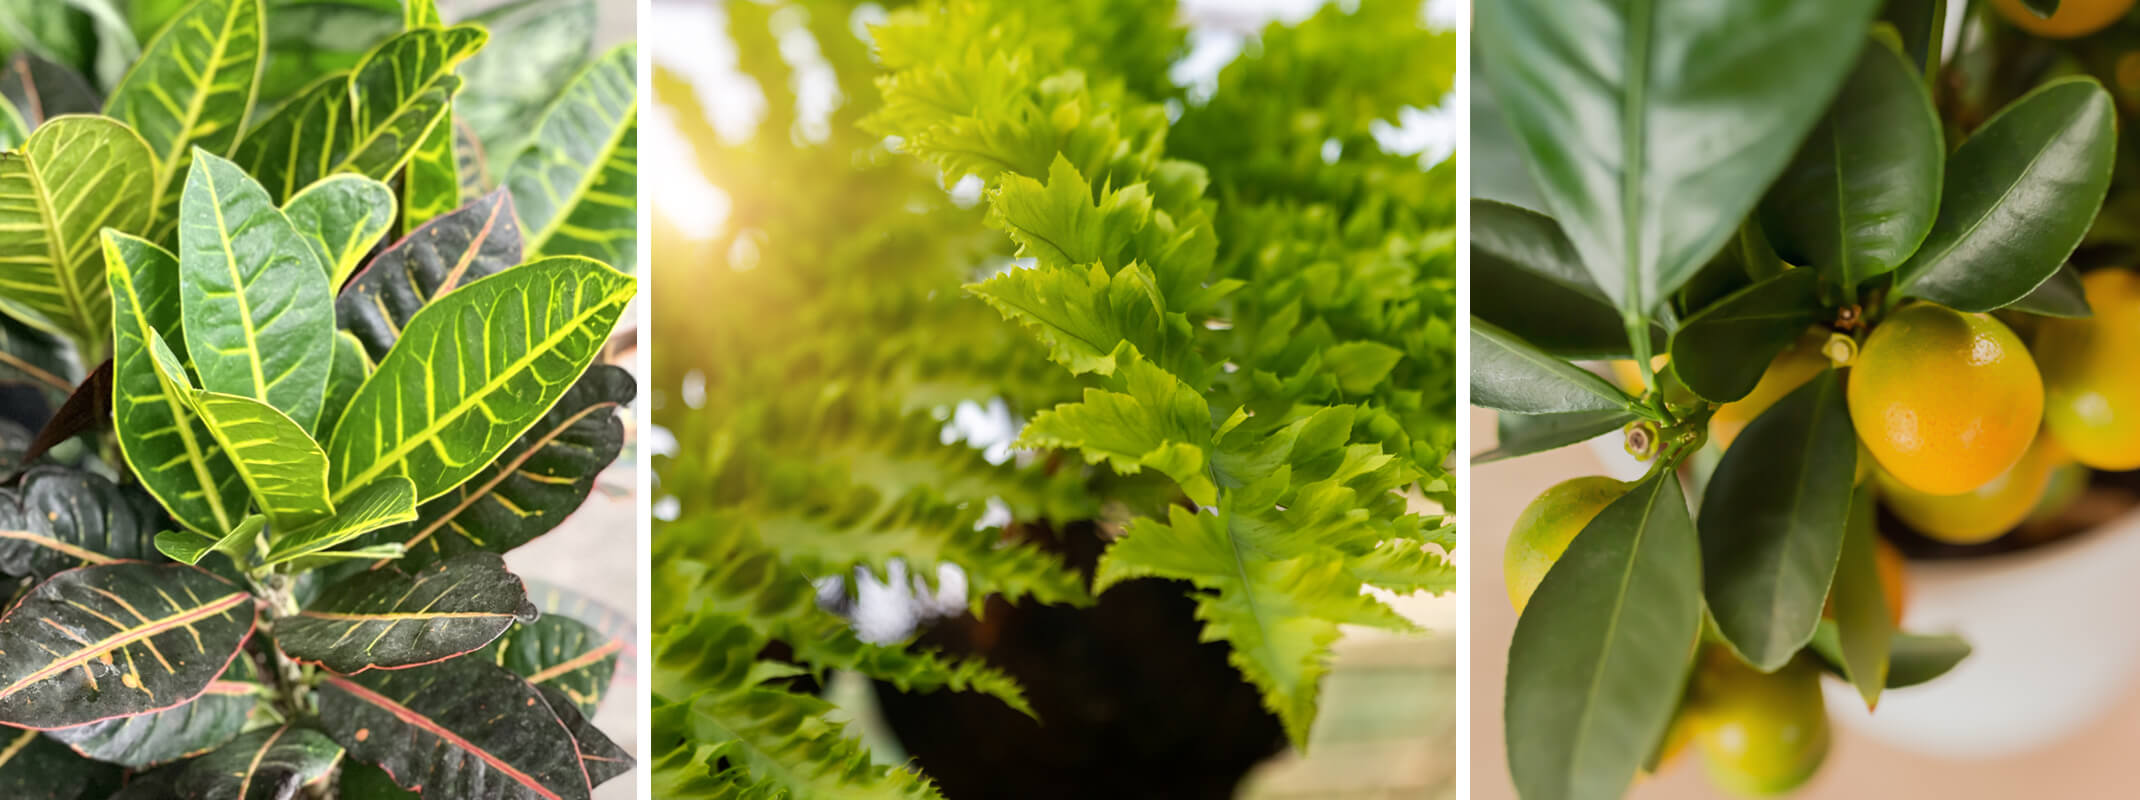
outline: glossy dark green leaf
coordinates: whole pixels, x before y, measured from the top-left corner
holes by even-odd
[[[348,748],[352,760],[381,765],[405,788],[422,787],[425,796],[478,796],[500,800],[585,800],[592,793],[588,774],[582,769],[578,744],[534,686],[500,667],[475,659],[458,659],[438,665],[349,677],[329,676],[319,691],[321,718],[330,735]]]
[[[464,64],[459,72],[466,82],[465,92],[456,100],[456,111],[491,159],[501,168],[510,162],[533,132],[539,115],[588,60],[597,28],[594,0],[517,0],[483,12],[469,21],[484,25],[493,38],[490,46]]]
[[[262,401],[307,431],[320,415],[332,353],[334,324],[326,271],[312,248],[262,188],[234,164],[206,152],[195,152],[181,210],[179,263],[183,336],[186,351],[203,391]]]
[[[474,656],[503,667],[539,686],[561,692],[581,713],[592,714],[610,685],[624,641],[606,636],[589,625],[559,614],[546,614],[534,622],[518,624]]]
[[[69,336],[89,361],[102,357],[110,324],[111,306],[98,236],[106,227],[130,234],[146,231],[151,217],[153,156],[137,134],[114,120],[98,117],[65,117],[40,126],[18,151],[0,152],[0,310],[36,327]]]
[[[416,521],[380,532],[370,540],[405,545],[404,566],[412,569],[470,551],[508,552],[554,529],[585,502],[600,472],[616,459],[625,438],[620,408],[632,401],[637,388],[627,370],[611,365],[595,365],[528,431],[467,482],[424,505]]]
[[[1604,379],[1544,353],[1519,338],[1487,322],[1473,318],[1470,339],[1472,404],[1516,413],[1537,414],[1628,409],[1634,401]]]
[[[1889,670],[1889,648],[1896,632],[1877,562],[1878,537],[1874,495],[1869,485],[1855,493],[1830,598],[1838,641],[1837,648],[1846,679],[1856,688],[1869,709],[1876,706]]]
[[[417,800],[421,795],[397,786],[390,775],[375,765],[351,761],[343,765],[337,781],[343,800]]]
[[[255,514],[250,516],[226,534],[212,535],[186,530],[161,532],[154,538],[157,549],[172,560],[189,565],[196,565],[211,552],[221,552],[230,557],[235,564],[244,564],[255,548],[258,538],[266,526],[267,517]]]
[[[1478,75],[1491,89],[1526,151],[1539,189],[1600,287],[1625,314],[1646,314],[1722,248],[1827,106],[1853,62],[1876,3],[1870,0],[1810,4],[1786,0],[1747,0],[1724,4],[1695,0],[1506,0],[1477,7],[1474,41],[1482,63]]]
[[[332,431],[358,389],[376,368],[364,350],[362,342],[347,331],[337,331],[326,396],[319,422],[314,430],[315,438],[323,438]]]
[[[2054,317],[2081,318],[2092,316],[2092,310],[2087,301],[2080,275],[2070,264],[2066,264],[2028,294],[2006,307],[2010,310]]]
[[[107,100],[104,113],[129,125],[143,137],[156,159],[152,193],[156,222],[149,239],[164,242],[176,224],[182,187],[194,147],[221,156],[229,156],[254,107],[259,67],[266,47],[261,0],[202,0],[192,5],[154,39]]]
[[[1536,211],[1548,208],[1536,187],[1523,146],[1510,129],[1506,118],[1489,85],[1479,79],[1469,85],[1471,106],[1470,139],[1471,192],[1474,199],[1487,200]],[[1472,50],[1473,75],[1479,74],[1479,54]]]
[[[509,193],[499,190],[474,200],[462,208],[435,219],[381,253],[354,277],[336,300],[338,323],[362,342],[366,353],[375,361],[384,357],[414,315],[432,300],[453,289],[521,263],[523,248]]]
[[[293,226],[313,248],[320,264],[326,268],[330,292],[338,291],[392,225],[396,211],[393,190],[382,183],[360,175],[338,174],[321,180],[301,190],[284,205],[284,212]]]
[[[1946,673],[1968,656],[1972,649],[1963,639],[1952,635],[1927,635],[1896,631],[1890,643],[1889,664],[1885,689],[1898,689],[1929,682]],[[1834,621],[1823,619],[1811,645],[1812,649],[1822,658],[1824,667],[1837,676],[1849,681],[1843,665],[1838,627]]]
[[[334,506],[327,500],[327,461],[324,453],[303,426],[266,403],[246,397],[196,389],[185,376],[184,369],[163,339],[152,329],[148,340],[156,368],[185,404],[206,425],[212,439],[230,461],[255,502],[280,531],[294,529],[333,516]]]
[[[123,562],[85,567],[60,573],[38,585],[0,620],[0,651],[11,655],[0,663],[0,723],[49,730],[173,707],[194,699],[221,675],[252,633],[255,620],[254,597],[234,584],[188,565]]]
[[[294,617],[278,621],[276,643],[291,658],[321,664],[341,674],[353,674],[377,668],[394,669],[431,663],[474,651],[493,641],[517,620],[531,621],[538,617],[519,578],[508,571],[499,555],[473,552],[409,574],[390,567],[370,570],[330,586]]]
[[[1989,311],[2019,301],[2058,270],[2081,241],[2108,191],[2116,144],[2115,107],[2109,94],[2091,79],[2076,77],[2050,81],[2011,104],[1980,126],[1948,159],[1939,216],[1921,248],[1898,273],[1897,291],[1966,311]]]
[[[634,267],[636,252],[636,132],[636,47],[627,43],[608,52],[575,77],[540,120],[529,143],[506,170],[504,184],[511,190],[527,237],[530,257],[573,255],[589,257],[629,273]]]
[[[183,526],[197,532],[225,532],[235,527],[245,514],[248,496],[245,484],[199,418],[186,403],[182,387],[167,380],[155,364],[150,331],[181,332],[180,264],[175,256],[146,240],[109,231],[103,237],[109,291],[113,301],[113,420],[122,453],[134,475]]]
[[[1816,267],[1824,277],[1841,286],[1852,287],[1899,267],[1917,248],[1930,229],[1939,206],[1945,149],[1940,123],[1924,81],[1898,51],[1875,39],[1868,39],[1839,94],[1763,199],[1759,213],[1770,243],[1787,262]]]
[[[1775,357],[1831,313],[1820,304],[1818,275],[1811,269],[1793,269],[1737,292],[1684,321],[1671,343],[1672,364],[1684,382],[1698,395],[1713,402],[1730,402],[1749,394]]]
[[[635,288],[633,279],[598,263],[574,257],[556,257],[523,265],[465,285],[431,302],[412,318],[397,343],[354,397],[328,444],[332,465],[330,485],[338,498],[384,475],[403,475],[415,482],[420,502],[438,497],[482,470],[545,414],[588,367],[614,327]]]
[[[1524,339],[1546,353],[1565,358],[1628,358],[1632,349],[1618,311],[1592,281],[1579,255],[1551,218],[1513,205],[1477,199],[1471,201],[1472,313]],[[1653,352],[1660,351],[1666,342],[1661,328],[1653,328]]]
[[[1745,662],[1765,672],[1777,670],[1812,638],[1837,567],[1850,508],[1857,447],[1840,373],[1830,370],[1799,388],[1755,419],[1723,456],[1705,491],[1699,518],[1705,595],[1718,631]]]
[[[342,748],[320,731],[286,725],[250,732],[188,763],[174,781],[177,796],[183,800],[292,800],[303,786],[325,777],[342,757]]]
[[[279,534],[263,560],[263,564],[275,564],[317,554],[379,528],[407,522],[416,518],[417,511],[414,486],[404,477],[388,476],[352,494],[344,500],[331,518]]]
[[[69,750],[66,746],[35,730],[0,728],[0,796],[41,800],[105,800],[122,781],[120,766],[90,760]]]
[[[1903,52],[1919,75],[1928,76],[1937,74],[1948,13],[1946,0],[1885,0],[1879,18],[1895,26],[1903,45]]]
[[[153,535],[163,523],[152,498],[134,487],[121,487],[90,471],[48,464],[30,467],[16,486],[0,487],[0,574],[43,578],[77,567],[123,560],[162,561],[153,544]]]
[[[99,114],[102,104],[96,91],[82,75],[67,67],[28,53],[17,53],[7,62],[4,74],[0,74],[0,95],[8,99],[21,114],[28,129],[34,130],[47,120],[70,114]]]
[[[635,759],[590,722],[565,692],[553,686],[535,684],[543,697],[558,719],[572,734],[576,744],[582,769],[586,775],[590,788],[597,787],[631,770]]]
[[[197,755],[227,743],[242,731],[264,688],[249,657],[239,657],[195,699],[177,707],[147,714],[110,719],[86,725],[49,731],[48,735],[89,758],[139,770]]]
[[[1700,632],[1702,568],[1694,529],[1675,471],[1662,468],[1599,513],[1571,543],[1546,576],[1519,619],[1510,649],[1505,705],[1509,767],[1524,798],[1620,798],[1678,708],[1690,664],[1687,656]]]
[[[1585,441],[1621,429],[1628,423],[1638,419],[1634,413],[1623,410],[1603,410],[1550,414],[1527,415],[1503,412],[1497,416],[1497,444],[1493,449],[1473,456],[1472,463],[1476,465],[1527,455]]]
[[[0,314],[0,388],[10,384],[28,385],[45,393],[57,403],[75,388],[77,368],[72,354],[65,350],[61,339],[47,332],[41,331],[12,318]],[[28,412],[28,408],[0,411],[0,416],[12,418],[28,427],[42,423],[43,419],[33,416],[18,416],[7,411]]]

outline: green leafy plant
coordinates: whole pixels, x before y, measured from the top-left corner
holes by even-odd
[[[995,668],[894,642],[865,641],[816,601],[813,580],[869,577],[933,594],[944,564],[959,568],[970,612],[1021,600],[1082,605],[1120,583],[1153,577],[1185,583],[1206,641],[1219,642],[1294,743],[1305,748],[1332,645],[1344,623],[1411,630],[1368,586],[1402,593],[1451,590],[1448,453],[1453,441],[1453,165],[1382,147],[1374,126],[1441,100],[1453,76],[1451,35],[1425,29],[1416,2],[1369,2],[1270,30],[1200,98],[1165,78],[1185,39],[1170,3],[930,3],[895,11],[858,41],[847,17],[821,6],[726,4],[740,67],[770,100],[752,138],[725,142],[681,79],[657,74],[656,89],[736,202],[720,237],[702,244],[656,227],[662,285],[719,305],[656,304],[656,363],[656,421],[677,443],[656,461],[663,516],[656,522],[656,790],[675,796],[937,795],[924,778],[871,762],[803,681],[848,669],[906,690],[978,690],[1034,714],[1017,682]],[[776,37],[806,30],[839,79],[840,104],[821,123],[800,117]],[[1011,450],[991,456],[945,432],[959,404],[1001,405],[1024,426]],[[1094,520],[1111,540],[1090,579],[1060,563],[1041,537]],[[944,190],[963,181],[979,184],[979,202]]]
[[[302,88],[271,104],[269,75],[300,46],[278,40],[279,2],[198,0],[146,5],[138,18],[93,26],[94,53],[139,52],[115,77],[74,78],[59,35],[82,10],[58,3],[8,7],[12,83],[34,101],[0,104],[1,307],[8,373],[37,387],[6,407],[10,481],[0,489],[0,565],[15,597],[0,626],[0,794],[62,798],[443,797],[580,797],[632,767],[633,759],[588,722],[616,667],[617,643],[569,616],[542,615],[501,555],[552,529],[578,507],[624,444],[618,409],[635,394],[629,374],[599,361],[637,282],[590,253],[629,268],[633,225],[631,48],[593,59],[543,50],[542,59],[585,63],[537,88],[519,85],[512,118],[529,127],[502,182],[462,155],[483,146],[456,133],[457,104],[496,105],[456,73],[490,38],[483,25],[445,25],[430,2],[389,3],[395,22],[343,69],[306,72]],[[91,94],[87,107],[61,105],[71,88]]]
[[[2043,496],[2045,378],[2020,336],[2091,314],[2072,260],[2112,184],[2117,114],[2110,94],[2088,77],[2037,76],[1988,117],[1941,86],[1989,97],[1941,58],[1944,2],[1740,3],[1693,14],[1692,4],[1550,4],[1511,0],[1479,7],[1479,171],[1471,204],[1476,305],[1471,338],[1473,403],[1499,411],[1499,445],[1474,463],[1545,451],[1619,430],[1650,472],[1636,483],[1570,481],[1536,500],[1512,535],[1507,570],[1520,617],[1509,654],[1505,711],[1510,770],[1524,798],[1613,798],[1692,738],[1720,786],[1749,794],[1788,791],[1815,773],[1828,746],[1816,668],[1839,675],[1871,709],[1885,690],[1935,679],[1969,653],[1961,639],[1898,631],[1902,597],[1889,538],[1952,538],[1906,510],[1913,497],[1938,508],[2016,506],[1993,536],[2010,528]],[[1616,384],[1576,362],[1619,359],[1627,370]],[[1876,513],[1880,505],[1913,522],[1899,527]],[[1972,16],[1969,37],[1981,37],[1988,12]],[[2009,484],[2026,499],[1998,499]]]

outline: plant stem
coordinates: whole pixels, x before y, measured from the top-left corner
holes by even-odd
[[[1652,363],[1651,344],[1648,328],[1648,318],[1639,314],[1623,314],[1623,320],[1637,365],[1644,380],[1650,402],[1662,426],[1667,427],[1673,425],[1674,419],[1666,406],[1656,373]]]
[[[287,719],[293,719],[309,713],[309,686],[302,666],[290,659],[271,643],[264,648],[268,658],[271,678],[274,682],[273,702],[277,712]],[[264,577],[264,584],[259,580],[253,580],[255,593],[267,601],[267,613],[260,623],[260,632],[266,640],[272,641],[275,623],[279,618],[294,615],[298,609],[288,575],[272,574]]]

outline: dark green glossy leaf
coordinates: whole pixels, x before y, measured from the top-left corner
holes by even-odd
[[[196,565],[211,552],[222,552],[229,556],[234,564],[245,564],[266,524],[267,518],[261,515],[251,515],[226,534],[212,535],[191,531],[168,531],[158,534],[155,539],[157,549],[172,560],[189,565]]]
[[[197,755],[227,743],[241,732],[264,689],[249,657],[238,657],[198,698],[174,708],[51,731],[47,734],[85,756],[137,770]]]
[[[396,211],[393,190],[382,183],[360,175],[338,174],[321,180],[300,191],[285,204],[284,211],[293,226],[313,248],[319,263],[326,268],[330,293],[340,289],[366,256],[392,226]]]
[[[1876,706],[1889,669],[1889,648],[1896,632],[1877,563],[1877,540],[1875,500],[1869,485],[1855,492],[1830,597],[1837,633],[1840,662],[1847,680],[1854,685],[1869,709]]]
[[[352,761],[343,765],[337,781],[343,800],[417,800],[421,795],[395,785],[391,776],[375,765]]]
[[[325,455],[300,424],[263,402],[246,397],[195,389],[189,382],[182,367],[163,339],[152,330],[148,339],[155,366],[186,405],[205,424],[217,446],[226,454],[255,502],[280,531],[296,528],[333,516],[334,506],[327,500]]]
[[[1868,0],[1810,4],[1786,0],[1748,0],[1725,4],[1694,0],[1503,0],[1476,8],[1475,51],[1482,61],[1479,77],[1492,91],[1526,150],[1538,187],[1600,287],[1625,314],[1646,314],[1725,244],[1815,123],[1848,72],[1876,3]]]
[[[66,352],[60,339],[47,332],[42,331],[0,314],[0,385],[17,384],[33,386],[58,402],[74,389],[76,368],[71,353]],[[41,424],[43,418],[21,417],[0,412],[28,426]]]
[[[539,691],[562,725],[572,733],[578,751],[580,763],[591,789],[627,772],[633,767],[634,759],[588,720],[567,694],[554,686],[536,684]]]
[[[1590,279],[1577,252],[1552,219],[1516,206],[1484,200],[1471,201],[1472,313],[1524,339],[1546,353],[1566,358],[1627,358],[1632,350],[1618,311]],[[1662,329],[1653,327],[1653,353],[1665,345]]]
[[[101,476],[85,470],[53,465],[32,466],[16,486],[0,487],[0,574],[43,578],[84,565],[111,563],[116,560],[161,560],[153,545],[153,535],[162,523],[153,500],[137,488],[116,486]]]
[[[431,302],[413,317],[396,344],[357,393],[328,443],[333,465],[329,483],[338,497],[385,475],[405,475],[415,482],[420,502],[440,496],[483,469],[543,416],[588,368],[634,293],[634,280],[594,261],[562,256],[526,264],[468,284]]]
[[[182,185],[195,147],[220,156],[229,156],[254,107],[260,63],[264,56],[265,38],[261,0],[203,0],[192,5],[157,36],[108,98],[104,113],[129,125],[141,135],[156,158],[152,193],[156,223],[150,240],[166,241],[177,220]]]
[[[332,517],[279,535],[264,559],[264,564],[275,564],[317,554],[381,527],[407,522],[416,518],[417,512],[414,486],[405,478],[389,475],[347,497]]]
[[[1903,51],[1920,75],[1929,76],[1937,74],[1948,13],[1946,0],[1885,0],[1879,18],[1895,26],[1903,44]]]
[[[205,152],[196,152],[181,210],[179,263],[183,336],[186,353],[204,391],[264,402],[306,431],[319,417],[332,355],[333,319],[326,267],[263,188],[232,163]]]
[[[1601,377],[1539,351],[1519,338],[1487,322],[1473,318],[1470,339],[1472,401],[1474,405],[1525,414],[1536,414],[1627,409],[1634,401]]]
[[[1812,638],[1833,578],[1848,521],[1857,447],[1840,373],[1831,369],[1799,388],[1755,419],[1722,457],[1705,491],[1699,518],[1705,595],[1717,629],[1743,660],[1766,673],[1778,669]]]
[[[245,514],[248,498],[246,486],[204,424],[186,403],[182,387],[167,380],[156,366],[150,342],[151,331],[181,332],[180,264],[175,256],[145,240],[107,230],[103,239],[110,295],[113,299],[113,420],[121,450],[135,477],[182,526],[197,532],[225,532],[235,527]]]
[[[418,310],[447,291],[522,263],[522,244],[509,193],[499,189],[423,226],[379,255],[352,279],[335,302],[339,324],[362,341],[366,353],[375,361],[384,357]]]
[[[115,120],[97,117],[69,117],[49,122],[33,132],[20,151],[0,152],[0,310],[33,326],[68,335],[89,360],[96,360],[106,349],[104,338],[110,327],[111,304],[97,237],[107,227],[128,233],[144,232],[150,222],[153,158],[139,136]]]
[[[2055,317],[2080,318],[2092,316],[2092,310],[2087,301],[2079,272],[2067,263],[2028,294],[2006,307],[2010,310]]]
[[[61,573],[38,585],[0,620],[0,651],[11,655],[0,663],[0,722],[23,727],[48,728],[67,727],[173,707],[197,698],[224,671],[252,633],[255,617],[253,597],[241,588],[198,568],[185,565],[124,562],[79,568]]]
[[[636,252],[636,47],[628,44],[609,51],[575,78],[540,120],[526,149],[519,153],[506,172],[504,183],[511,190],[526,233],[530,257],[577,255],[592,258],[629,273],[634,267]]]
[[[558,691],[583,714],[592,714],[610,685],[624,641],[606,636],[592,627],[566,616],[554,613],[545,615],[533,622],[518,624],[475,656],[505,668],[539,686]]]
[[[1634,413],[1623,410],[1603,410],[1550,414],[1528,415],[1503,412],[1497,415],[1497,443],[1494,449],[1473,456],[1472,463],[1476,465],[1527,455],[1585,441],[1621,429],[1628,423],[1638,419]]]
[[[315,439],[329,435],[358,389],[374,370],[375,366],[364,350],[362,342],[347,331],[337,331],[333,359],[331,363],[326,396],[320,419],[314,430]]]
[[[493,553],[472,553],[435,564],[412,575],[390,567],[367,571],[328,587],[296,616],[278,621],[276,643],[289,657],[320,664],[345,675],[379,668],[394,669],[431,663],[477,650],[498,637],[517,620],[533,621],[538,615],[518,577],[507,571],[501,558]]]
[[[1470,140],[1471,192],[1474,199],[1493,201],[1535,211],[1548,208],[1536,187],[1523,146],[1510,129],[1507,120],[1489,85],[1481,80],[1474,80],[1469,88],[1471,105]],[[1475,49],[1472,54],[1473,75],[1479,74],[1479,55]]]
[[[1939,206],[1945,148],[1939,120],[1924,82],[1899,52],[1875,39],[1867,40],[1857,58],[1857,64],[1832,104],[1763,199],[1759,217],[1774,248],[1787,262],[1816,267],[1824,277],[1843,287],[1856,287],[1868,279],[1892,271],[1910,257],[1930,229]]]
[[[1896,631],[1890,643],[1889,666],[1885,683],[1885,689],[1897,689],[1926,683],[1945,674],[1970,654],[1972,647],[1955,635],[1927,635]],[[1838,627],[1834,621],[1823,619],[1810,647],[1823,659],[1823,666],[1837,676],[1849,680],[1844,669]]]
[[[343,754],[342,748],[320,731],[285,724],[248,733],[187,764],[174,781],[177,796],[185,800],[291,800],[303,786],[326,776]]]
[[[330,676],[320,688],[320,716],[330,735],[347,748],[353,760],[381,765],[404,787],[422,787],[426,796],[479,796],[501,800],[584,800],[590,796],[589,775],[582,770],[577,743],[534,686],[495,665],[474,659],[459,659],[439,665],[350,677]]]
[[[1718,403],[1736,400],[1750,393],[1771,362],[1812,326],[1831,314],[1820,304],[1818,275],[1811,269],[1790,269],[1775,277],[1741,290],[1686,320],[1671,341],[1672,364],[1686,385],[1701,397]]]
[[[41,800],[104,800],[122,782],[121,770],[118,766],[89,760],[71,751],[64,745],[35,730],[0,728],[0,796]]]
[[[1939,216],[1921,248],[1898,273],[1897,291],[1966,311],[1989,311],[2020,300],[2057,271],[2083,238],[2108,191],[2116,144],[2115,109],[2109,94],[2091,79],[2075,77],[2050,81],[2006,107],[1975,131],[1948,159]]]
[[[456,101],[456,111],[492,161],[502,167],[510,162],[533,132],[538,115],[551,103],[587,60],[593,48],[597,22],[594,0],[517,0],[489,10],[469,21],[486,26],[493,43],[463,65],[459,72],[466,82],[466,90]]]
[[[1701,624],[1701,563],[1694,529],[1675,471],[1662,468],[1598,513],[1549,571],[1519,619],[1510,650],[1505,706],[1509,763],[1519,792],[1526,798],[1620,798],[1655,743],[1662,738],[1680,700]]]

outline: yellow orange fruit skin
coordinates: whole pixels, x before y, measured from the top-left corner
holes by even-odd
[[[2085,319],[2051,319],[2041,325],[2032,341],[2044,383],[2046,426],[2051,436],[2077,461],[2092,468],[2119,471],[2140,468],[2140,274],[2124,269],[2106,269],[2089,272],[2082,278],[2093,316]]]
[[[2060,447],[2040,438],[2018,463],[2001,475],[1972,490],[1954,495],[1934,495],[1921,492],[1900,483],[1883,471],[1875,479],[1888,508],[1917,531],[1933,539],[1951,544],[1966,545],[1990,541],[2018,525],[2035,510],[2050,484],[2054,472],[2065,460]]]
[[[2021,0],[1995,0],[1994,5],[2002,16],[2017,27],[2037,36],[2048,38],[2074,38],[2095,33],[2109,26],[2125,15],[2134,6],[2134,0],[2063,0],[2057,11],[2048,18],[2040,17],[2026,7]]]
[[[2043,416],[2044,388],[2036,363],[2011,330],[1988,314],[1960,312],[1927,302],[1901,308],[1879,324],[1867,339],[1848,376],[1847,403],[1856,432],[1886,474],[1904,486],[1932,495],[1952,495],[1970,491],[2002,475],[2021,459],[2035,437]]]
[[[1876,567],[1881,581],[1883,592],[1892,622],[1897,626],[1901,625],[1907,606],[1908,588],[1905,559],[1897,548],[1883,539],[1878,542],[1876,553]]]
[[[1821,693],[1820,670],[1803,654],[1773,674],[1762,674],[1718,648],[1712,648],[1696,676],[1694,740],[1703,756],[1709,776],[1718,787],[1739,795],[1753,797],[1773,796],[1797,789],[1820,768],[1830,745],[1830,731]]]
[[[1539,495],[1522,511],[1514,525],[1504,551],[1504,572],[1510,601],[1519,614],[1552,565],[1564,552],[1574,537],[1605,507],[1628,492],[1634,485],[1602,476],[1586,476],[1559,483]]]
[[[1830,367],[1830,360],[1820,352],[1821,337],[1802,337],[1799,341],[1774,359],[1751,392],[1741,399],[1721,405],[1712,415],[1709,425],[1709,435],[1721,450],[1727,449],[1739,434],[1762,412]]]

